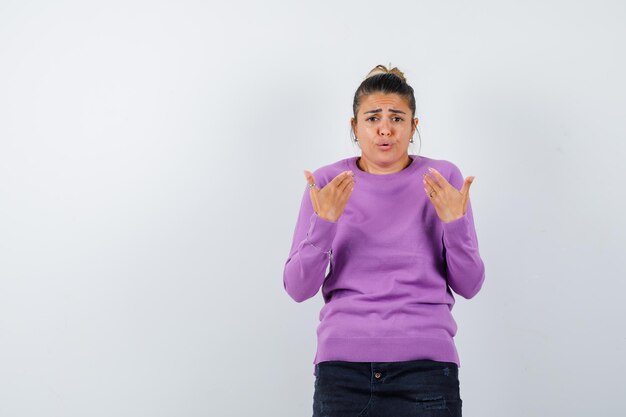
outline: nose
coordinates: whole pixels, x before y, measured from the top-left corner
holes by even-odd
[[[390,136],[391,134],[391,130],[390,125],[388,120],[384,119],[381,122],[379,132],[380,135],[385,136]]]

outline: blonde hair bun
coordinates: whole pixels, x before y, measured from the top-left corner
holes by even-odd
[[[366,79],[379,74],[387,74],[385,73],[393,74],[399,77],[402,81],[406,82],[406,79],[403,72],[401,71],[396,67],[391,68],[391,64],[389,64],[390,69],[383,65],[378,65],[375,67],[367,74]]]

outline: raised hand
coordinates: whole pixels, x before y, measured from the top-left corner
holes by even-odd
[[[461,217],[466,213],[469,196],[469,189],[475,177],[471,176],[466,178],[460,191],[453,186],[434,168],[429,168],[432,177],[427,174],[423,174],[424,189],[435,209],[439,218],[446,223],[457,219]]]
[[[353,172],[349,171],[345,171],[339,174],[320,190],[315,184],[315,179],[313,175],[310,171],[305,170],[304,174],[310,189],[310,198],[315,212],[320,217],[333,222],[336,222],[342,214],[354,188]]]

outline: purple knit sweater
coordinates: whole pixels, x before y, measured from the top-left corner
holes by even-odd
[[[460,363],[453,339],[458,329],[451,313],[455,300],[451,291],[469,299],[479,291],[484,280],[484,265],[480,257],[470,201],[463,217],[447,223],[441,221],[423,189],[422,174],[433,166],[457,189],[461,189],[464,179],[459,169],[451,162],[410,155],[414,162],[400,172],[382,175],[366,173],[356,166],[357,157],[344,159],[314,171],[316,183],[320,189],[342,171],[351,170],[355,173],[355,187],[343,213],[336,223],[323,219],[313,211],[307,185],[304,192],[290,252],[284,268],[284,288],[297,303],[315,296],[321,287],[325,304],[321,310],[317,336],[318,343],[314,364],[324,361],[383,362],[424,359]]]

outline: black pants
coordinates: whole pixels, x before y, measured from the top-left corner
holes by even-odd
[[[460,417],[462,404],[459,389],[458,366],[454,363],[425,360],[398,362],[359,362],[331,361],[321,362],[316,365],[316,374],[313,407],[313,417],[402,417],[415,416],[422,417],[449,416]]]

